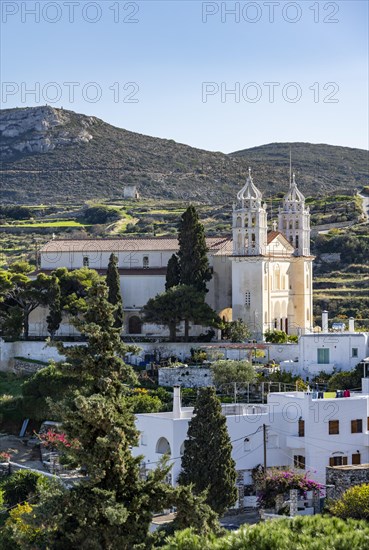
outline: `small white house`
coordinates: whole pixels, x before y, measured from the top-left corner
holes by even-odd
[[[318,394],[314,392],[292,392],[270,393],[266,404],[227,404],[222,406],[233,447],[233,456],[239,476],[245,486],[252,483],[251,470],[263,462],[264,456],[263,424],[266,430],[266,445],[267,467],[285,466],[293,467],[300,471],[309,473],[309,477],[324,484],[327,466],[357,464],[369,462],[369,378],[363,378],[362,392],[356,393],[344,398],[335,397],[330,394]],[[136,415],[138,428],[141,433],[139,446],[133,449],[134,456],[141,455],[144,470],[154,469],[164,454],[168,454],[172,465],[170,482],[175,485],[181,466],[181,459],[189,423],[193,415],[193,407],[180,407],[180,387],[174,387],[174,406],[172,412],[140,414]]]
[[[124,187],[123,194],[123,198],[126,199],[139,199],[140,197],[139,193],[136,186],[134,185],[127,185]]]
[[[356,365],[369,355],[369,332],[356,332],[353,317],[349,321],[348,328],[344,325],[334,329],[334,322],[330,331],[328,327],[328,316],[327,312],[323,312],[322,321],[322,331],[311,334],[305,334],[300,336],[298,346],[298,361],[281,361],[281,368],[290,372],[295,375],[299,375],[308,381],[322,371],[330,373],[334,370],[339,371],[348,371],[354,369]]]

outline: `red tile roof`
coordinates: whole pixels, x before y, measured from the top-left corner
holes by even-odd
[[[41,253],[80,252],[96,251],[103,252],[145,251],[171,251],[176,252],[178,249],[178,242],[177,238],[160,237],[152,237],[150,238],[135,238],[103,239],[54,239],[45,244],[40,251]],[[210,237],[205,240],[209,249],[215,252],[227,248],[232,241],[227,237]]]

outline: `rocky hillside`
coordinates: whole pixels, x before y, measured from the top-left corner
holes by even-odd
[[[45,106],[41,107],[4,110],[0,112],[1,191],[2,201],[10,203],[34,203],[77,202],[92,198],[121,198],[124,184],[137,184],[142,196],[221,203],[232,199],[245,178],[248,166],[252,166],[256,185],[268,192],[284,191],[288,179],[289,147],[292,147],[294,169],[298,175],[299,184],[306,194],[333,192],[361,187],[368,183],[368,151],[323,145],[298,144],[273,144],[242,151],[229,155],[202,150],[168,140],[146,136],[115,127],[95,118],[60,109]]]

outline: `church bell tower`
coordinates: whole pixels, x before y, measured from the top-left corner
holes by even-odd
[[[262,195],[253,182],[251,174],[251,170],[249,167],[249,173],[245,186],[237,193],[237,201],[233,205],[233,256],[256,256],[265,255],[267,242],[267,220],[266,205],[262,203]]]
[[[289,189],[283,200],[283,204],[279,211],[278,220],[278,230],[284,234],[295,249],[295,256],[310,256],[310,214],[309,207],[305,207],[305,198],[298,188],[295,179],[294,173]]]

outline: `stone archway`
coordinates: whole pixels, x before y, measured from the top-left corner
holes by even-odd
[[[130,317],[128,321],[128,333],[131,334],[141,334],[142,332],[142,322],[140,318],[140,317],[135,315],[135,316]]]

